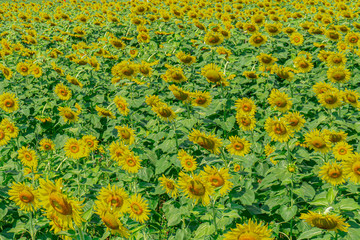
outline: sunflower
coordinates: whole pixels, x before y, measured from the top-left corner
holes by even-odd
[[[294,59],[294,64],[298,71],[304,73],[310,72],[314,66],[309,60],[302,56],[299,56]]]
[[[352,47],[356,47],[360,42],[360,35],[358,33],[352,32],[348,32],[346,36],[345,35],[345,40],[346,44]]]
[[[56,71],[60,76],[64,76],[64,70],[57,66],[55,62],[51,62],[51,65],[54,71]]]
[[[256,13],[258,14],[252,15],[251,20],[251,22],[257,25],[258,26],[262,26],[265,22],[265,18],[264,14],[260,13]]]
[[[0,146],[4,146],[5,145],[11,140],[11,136],[10,135],[6,129],[3,125],[0,125]]]
[[[192,56],[188,54],[186,54],[182,51],[181,51],[175,55],[179,60],[181,62],[185,64],[186,65],[190,65],[196,62],[196,57]]]
[[[18,99],[14,96],[16,95],[12,93],[8,93],[6,92],[0,95],[0,108],[1,108],[5,111],[9,113],[13,112],[19,109]]]
[[[269,98],[268,99],[270,105],[278,110],[282,112],[286,112],[291,108],[292,104],[292,103],[287,94],[279,91],[280,90],[274,89],[273,89],[270,94]]]
[[[149,219],[150,210],[148,206],[147,200],[143,199],[140,194],[136,194],[132,196],[131,196],[129,200],[128,212],[130,213],[130,218],[143,224],[143,223]]]
[[[338,89],[335,88],[330,91],[327,91],[319,95],[318,94],[319,103],[320,103],[325,107],[329,109],[331,109],[336,108],[341,106],[343,102],[343,93],[338,90]]]
[[[269,54],[261,53],[257,58],[261,65],[266,66],[272,66],[277,60],[278,62],[278,59],[274,57]]]
[[[347,103],[348,103],[354,107],[356,108],[359,107],[359,96],[358,92],[357,92],[354,90],[349,90],[345,88],[345,91],[343,93],[343,100]]]
[[[337,232],[339,230],[347,233],[347,229],[350,225],[347,223],[345,223],[345,219],[341,218],[341,217],[334,214],[328,214],[324,213],[324,214],[312,212],[313,211],[308,211],[310,212],[306,214],[304,213],[301,214],[300,219],[302,219],[312,226],[315,227],[329,231],[333,231]]]
[[[128,147],[121,142],[117,141],[119,142],[112,142],[109,146],[110,155],[111,159],[117,161],[119,165],[122,165],[123,160],[123,156],[125,156],[126,152],[130,151]]]
[[[33,189],[32,185],[31,187],[25,185],[25,183],[13,183],[13,184],[8,192],[8,193],[10,197],[9,199],[15,202],[16,205],[20,207],[20,209],[25,211],[27,212],[36,211],[36,210],[39,206],[39,198],[38,191]]]
[[[43,72],[42,73],[42,68],[35,64],[31,66],[30,69],[30,73],[36,78],[40,78],[42,76]]]
[[[267,42],[267,37],[259,33],[255,33],[250,37],[249,42],[250,44],[255,47],[259,47]]]
[[[243,72],[243,76],[244,76],[248,79],[255,79],[259,78],[259,77],[258,73],[257,75],[255,71],[245,71]]]
[[[229,232],[224,235],[224,239],[222,240],[274,240],[271,236],[272,229],[271,231],[266,225],[264,227],[260,221],[259,225],[256,221],[249,220],[248,223],[245,223],[241,225],[237,223],[237,228],[233,229]]]
[[[152,107],[154,107],[161,103],[162,103],[159,97],[155,95],[151,95],[149,96],[145,96],[146,101],[145,99],[146,104]]]
[[[270,24],[265,24],[265,29],[269,34],[271,36],[275,36],[279,34],[280,32],[281,34],[282,28],[282,24],[280,23],[268,23]]]
[[[152,107],[152,111],[153,111],[163,120],[167,122],[170,122],[174,120],[177,116],[175,112],[165,103],[160,103],[162,104],[158,104]]]
[[[345,54],[343,53],[331,53],[327,59],[327,65],[330,67],[336,67],[345,66],[347,60]]]
[[[186,171],[191,171],[191,172],[196,170],[198,164],[197,163],[195,158],[182,149],[178,152],[178,159],[180,160],[182,168]]]
[[[201,175],[205,177],[211,184],[215,189],[221,188],[219,192],[221,196],[222,196],[228,193],[231,189],[233,185],[234,184],[228,180],[232,178],[229,173],[229,169],[225,169],[224,167],[220,169],[217,169],[217,168],[213,166],[211,167],[207,165],[207,166],[204,167],[204,171],[201,171]]]
[[[216,32],[210,31],[209,32],[205,34],[204,39],[205,44],[212,46],[216,46],[221,44],[224,40],[224,38],[222,34]]]
[[[72,95],[71,90],[67,89],[69,88],[67,87],[61,83],[59,84],[57,84],[54,90],[58,97],[62,100],[68,100],[70,99]]]
[[[40,149],[43,151],[51,151],[55,149],[55,145],[51,139],[49,139],[45,138],[41,140],[39,144],[40,145]]]
[[[348,47],[347,43],[343,42],[344,41],[340,41],[337,43],[337,47],[340,52],[347,52],[345,51],[349,48]]]
[[[90,152],[90,149],[84,140],[78,140],[74,138],[69,138],[66,142],[64,146],[65,153],[67,157],[74,159],[80,159],[80,158],[88,156]]]
[[[131,61],[125,60],[119,63],[118,63],[112,67],[111,71],[112,75],[116,77],[120,77],[120,79],[127,79],[132,80],[136,75],[139,71],[139,67],[138,64],[132,63]]]
[[[150,77],[152,76],[153,68],[151,67],[159,63],[159,61],[155,61],[151,63],[149,63],[144,61],[143,60],[139,66],[139,71],[143,76]]]
[[[295,132],[300,131],[300,130],[303,126],[306,121],[303,117],[299,112],[290,112],[284,116],[285,119],[288,124],[288,127],[294,131]]]
[[[69,75],[67,75],[66,78],[67,81],[72,84],[76,86],[79,86],[81,89],[83,86],[83,84],[76,78]]]
[[[292,130],[289,126],[289,125],[285,120],[276,118],[272,119],[270,117],[266,119],[265,126],[265,130],[267,131],[271,138],[273,140],[281,142],[286,142],[293,136],[294,130]]]
[[[326,37],[333,41],[339,41],[341,38],[341,34],[339,33],[335,30],[330,30],[330,29],[326,31],[325,32]]]
[[[122,41],[119,39],[115,37],[111,37],[109,41],[110,44],[117,49],[124,49],[126,46],[126,44]]]
[[[290,35],[290,41],[293,45],[298,46],[302,45],[304,41],[304,39],[303,35],[297,32],[296,32]]]
[[[16,67],[17,72],[19,72],[22,76],[26,76],[30,74],[30,64],[26,62],[19,62]]]
[[[346,141],[346,139],[348,134],[342,131],[333,131],[326,129],[323,130],[324,134],[329,136],[329,139],[331,143],[335,144],[339,142]]]
[[[188,175],[182,172],[179,173],[179,178],[178,183],[181,190],[182,190],[186,197],[195,200],[195,203],[198,203],[200,200],[204,206],[209,204],[210,202],[210,195],[214,193],[214,188],[207,178],[199,174],[195,175]]]
[[[35,151],[30,149],[27,147],[22,147],[22,148],[18,150],[18,157],[21,161],[23,165],[34,169],[37,167],[38,161]]]
[[[334,186],[339,185],[345,182],[345,178],[342,167],[341,165],[335,162],[331,163],[326,162],[326,163],[320,168],[319,175],[321,178],[323,180],[333,185]]]
[[[210,134],[208,135],[199,131],[199,130],[192,129],[192,131],[189,135],[189,140],[193,142],[208,150],[212,153],[215,154],[219,154],[220,152],[219,146],[220,148],[222,144],[222,143],[221,139],[216,138],[214,135]]]
[[[290,81],[292,81],[294,77],[294,73],[292,72],[296,71],[292,68],[279,65],[275,64],[271,69],[272,72],[276,74],[279,78]]]
[[[13,74],[12,70],[10,68],[3,66],[5,65],[0,64],[0,69],[2,72],[5,78],[5,79],[10,80],[12,78]]]
[[[349,70],[342,66],[337,67],[329,68],[329,70],[327,72],[327,76],[330,81],[334,83],[344,83],[350,80],[351,74]]]
[[[355,154],[350,154],[348,158],[343,163],[343,167],[344,175],[348,178],[353,182],[357,184],[360,183],[360,154],[358,153],[353,153]]]
[[[332,150],[336,160],[346,160],[350,157],[351,153],[352,155],[353,147],[346,142],[338,142],[333,148]]]
[[[319,95],[328,91],[332,91],[336,88],[334,87],[330,84],[323,82],[319,82],[313,85],[313,90],[317,96],[318,95]]]
[[[176,99],[177,99],[184,102],[189,102],[191,100],[190,95],[191,97],[191,93],[188,91],[183,90],[181,87],[177,87],[177,86],[173,84],[174,85],[172,85],[168,87],[171,92],[172,92]]]
[[[135,141],[135,137],[134,130],[130,128],[127,126],[115,126],[115,128],[118,132],[119,137],[120,137],[123,142],[129,145],[132,145]]]
[[[99,141],[97,140],[95,136],[91,135],[86,135],[82,137],[82,139],[85,143],[89,149],[90,151],[94,151],[97,150]]]
[[[122,168],[123,169],[129,173],[138,173],[138,172],[141,167],[140,163],[141,163],[142,160],[138,157],[140,156],[135,156],[134,152],[132,151],[126,151],[121,158],[123,159],[119,162],[118,162],[119,164]]]
[[[104,117],[106,118],[108,117],[112,119],[116,119],[116,116],[112,113],[113,112],[102,107],[100,107],[96,105],[95,109],[100,117]]]
[[[119,235],[124,238],[128,238],[130,235],[129,230],[123,226],[123,225],[119,219],[120,218],[122,213],[118,211],[115,211],[109,208],[104,202],[96,201],[95,202],[95,208],[96,214],[98,214],[107,228],[110,230],[111,234],[115,235]]]
[[[313,130],[305,135],[305,143],[310,149],[314,149],[315,151],[323,153],[327,153],[331,149],[331,145],[329,140],[329,136],[322,132],[316,129],[317,130]]]
[[[162,79],[166,82],[170,82],[179,83],[187,81],[187,79],[183,72],[183,69],[180,67],[174,67],[167,64],[165,64],[165,66],[167,69],[166,73],[162,75],[161,74]]]
[[[82,225],[83,220],[81,216],[82,212],[82,202],[74,200],[74,199],[63,194],[63,188],[62,179],[56,180],[55,184],[49,180],[39,179],[40,186],[38,190],[39,194],[40,203],[45,210],[46,208],[47,214],[54,214],[58,219],[60,224],[66,228],[72,228],[72,221],[78,226]]]
[[[58,109],[60,113],[60,116],[62,116],[65,123],[67,122],[71,123],[76,122],[80,119],[79,118],[78,116],[80,112],[76,112],[74,111],[69,107],[59,107]]]
[[[68,231],[69,229],[73,229],[73,227],[72,226],[68,227],[66,227],[60,223],[59,219],[60,218],[55,215],[57,214],[51,213],[47,213],[46,216],[50,221],[49,226],[50,224],[51,228],[50,230],[54,231],[55,235],[56,234],[62,231]],[[72,240],[72,238],[67,236],[61,236],[61,239],[66,240]]]
[[[253,100],[248,98],[243,98],[241,99],[237,99],[235,103],[236,111],[246,115],[255,115],[256,111],[256,106]]]
[[[98,200],[94,202],[98,206],[102,204],[106,206],[110,209],[115,212],[124,213],[126,212],[129,204],[129,197],[125,190],[114,185],[112,187],[109,183],[106,188],[104,187],[101,188],[98,196],[97,197]]]
[[[330,56],[332,52],[323,50],[320,50],[319,54],[316,56],[323,62],[327,62],[328,57]]]
[[[128,105],[129,105],[123,97],[119,96],[115,96],[114,100],[113,101],[115,104],[117,108],[122,115],[127,116],[129,112],[129,110]]]
[[[229,152],[229,153],[240,156],[244,156],[250,152],[250,149],[251,143],[244,138],[240,138],[237,136],[230,136],[229,139],[231,143],[226,147]]]
[[[166,189],[166,193],[170,195],[172,196],[170,197],[176,198],[178,194],[178,187],[174,180],[173,180],[169,178],[165,177],[164,173],[162,176],[163,177],[159,177],[160,184],[165,191]]]
[[[217,47],[216,52],[220,55],[224,55],[226,60],[227,59],[228,59],[229,56],[233,54],[232,53],[231,50],[225,48],[221,46],[219,47]]]
[[[256,124],[256,120],[254,116],[252,115],[248,115],[243,113],[239,111],[238,111],[236,115],[236,120],[238,124],[243,131],[251,131],[255,128]]]
[[[224,80],[224,77],[221,71],[220,67],[212,63],[207,65],[202,68],[201,75],[204,76],[209,83],[214,83],[218,85]]]
[[[193,93],[192,92],[191,98],[192,96],[192,105],[196,106],[205,107],[209,106],[212,101],[212,98],[209,92],[205,92],[197,91]]]
[[[239,172],[242,168],[242,166],[238,164],[233,164],[233,171],[235,172]]]

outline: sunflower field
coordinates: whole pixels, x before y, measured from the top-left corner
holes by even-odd
[[[113,240],[117,239],[172,240],[299,240],[303,239],[360,240],[360,201],[359,194],[360,172],[360,94],[360,2],[344,0],[116,0],[62,0],[54,1],[0,0],[0,240],[15,239]]]

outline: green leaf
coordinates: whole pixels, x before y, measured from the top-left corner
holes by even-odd
[[[337,205],[341,210],[345,210],[350,211],[355,210],[360,208],[360,207],[357,202],[354,201],[356,200],[349,198],[345,199],[342,199]]]
[[[333,188],[329,188],[328,192],[327,193],[326,198],[330,206],[331,203],[332,204],[335,199],[336,196],[338,191]]]
[[[321,198],[317,199],[311,202],[309,202],[309,204],[319,206],[327,206],[328,204],[328,200],[325,198]]]
[[[253,190],[248,189],[247,188],[245,192],[240,198],[240,200],[243,205],[252,205],[253,201],[254,203],[255,198],[255,194]]]
[[[296,205],[295,205],[291,207],[290,207],[283,205],[280,209],[279,211],[281,216],[284,220],[286,222],[290,221],[296,214],[298,209]]]
[[[309,239],[311,238],[319,235],[322,234],[322,230],[317,228],[314,228],[312,229],[302,233],[299,237],[298,240],[305,239]]]
[[[195,233],[195,235],[194,239],[202,239],[202,237],[211,235],[212,234],[215,232],[215,227],[206,222],[207,223],[202,223],[197,229]]]

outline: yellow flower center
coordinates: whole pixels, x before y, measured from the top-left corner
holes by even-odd
[[[336,168],[332,168],[328,170],[328,176],[332,178],[337,178],[341,177],[342,173],[340,170],[341,169]]]
[[[131,157],[132,158],[128,158],[126,161],[126,163],[129,167],[133,167],[136,166],[136,161]]]
[[[338,154],[341,155],[346,155],[347,153],[347,149],[345,148],[341,148],[338,150]]]
[[[237,142],[233,144],[233,148],[238,151],[240,151],[244,149],[244,144],[241,142]]]
[[[126,129],[122,129],[120,132],[120,134],[123,139],[129,139],[131,135],[129,131]]]
[[[205,195],[206,190],[205,187],[200,181],[196,180],[192,180],[190,181],[189,190],[193,195],[197,196],[201,196]]]
[[[106,212],[104,216],[103,215],[102,219],[105,225],[109,228],[115,230],[120,228],[118,227],[120,227],[116,218],[114,215],[108,212]]]
[[[66,119],[70,119],[70,120],[75,118],[75,115],[71,112],[68,111],[64,113],[64,115]]]
[[[31,154],[27,152],[24,154],[24,156],[25,160],[30,161],[32,161],[33,158]]]
[[[130,206],[132,211],[137,215],[141,215],[143,213],[143,209],[142,208],[139,204],[134,202],[135,203],[130,204],[132,205]]]
[[[314,147],[319,149],[327,147],[326,146],[326,144],[322,138],[319,137],[314,139],[311,141],[311,143]]]
[[[189,168],[191,168],[193,165],[193,161],[190,159],[186,159],[185,161],[185,165]]]
[[[50,150],[51,148],[51,144],[47,143],[46,142],[43,146],[44,149],[46,150]]]
[[[220,40],[219,36],[215,35],[211,35],[208,40],[211,44],[216,44],[220,42]]]
[[[246,112],[250,112],[252,109],[252,105],[249,103],[244,103],[242,106],[243,111]]]
[[[72,144],[69,149],[71,149],[69,150],[73,153],[78,153],[80,150],[80,148],[78,144]]]
[[[276,106],[280,108],[282,108],[286,106],[287,104],[287,102],[285,98],[279,97],[274,100],[276,101],[274,101]]]
[[[212,186],[217,187],[223,186],[225,181],[224,180],[222,176],[218,173],[215,173],[217,174],[210,176],[209,181],[211,182]]]
[[[113,196],[109,196],[107,200],[107,201],[111,206],[116,207],[121,207],[123,205],[123,201],[124,202],[122,197],[115,195]]]
[[[174,189],[174,185],[172,181],[167,181],[166,183],[166,187],[169,189],[173,190]]]
[[[221,80],[221,76],[218,71],[211,69],[212,70],[208,70],[206,73],[206,78],[211,82],[215,83]]]
[[[274,132],[278,135],[283,135],[287,133],[286,127],[281,123],[275,123],[274,127],[273,128]]]
[[[11,99],[5,99],[4,102],[5,107],[9,108],[14,106],[14,101]]]
[[[326,95],[324,99],[327,104],[332,104],[336,103],[338,99],[337,98],[335,95]]]
[[[49,197],[49,200],[52,207],[59,213],[63,215],[71,215],[72,213],[72,207],[71,205],[60,193],[56,192],[52,192]]]
[[[30,203],[34,201],[34,196],[31,191],[27,190],[23,190],[19,193],[19,197],[22,202],[26,203]]]
[[[297,43],[301,42],[301,38],[297,36],[293,38],[293,40],[296,44]]]
[[[172,111],[168,108],[161,108],[159,109],[159,113],[162,117],[166,118],[168,118],[172,115]]]
[[[259,44],[263,42],[264,40],[265,39],[261,36],[257,36],[255,37],[254,37],[253,41],[257,44]]]
[[[349,38],[349,42],[353,43],[357,43],[359,39],[357,36],[352,36]]]
[[[240,240],[257,240],[259,236],[257,234],[253,233],[244,233],[240,235],[240,237],[239,235],[237,239]]]
[[[22,66],[21,69],[22,72],[27,72],[28,71],[28,67],[24,66]]]

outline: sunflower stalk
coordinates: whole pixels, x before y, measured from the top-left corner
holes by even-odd
[[[36,232],[35,227],[33,223],[33,213],[32,210],[29,214],[29,218],[30,226],[29,230],[31,237],[32,240],[33,240],[37,239],[35,238],[36,236]]]
[[[216,235],[218,231],[216,219],[216,211],[215,204],[216,200],[215,198],[212,205],[213,219],[215,230]]]
[[[176,145],[177,150],[179,148],[178,139],[176,131],[176,125],[174,120],[172,125],[173,125],[175,139]]]

